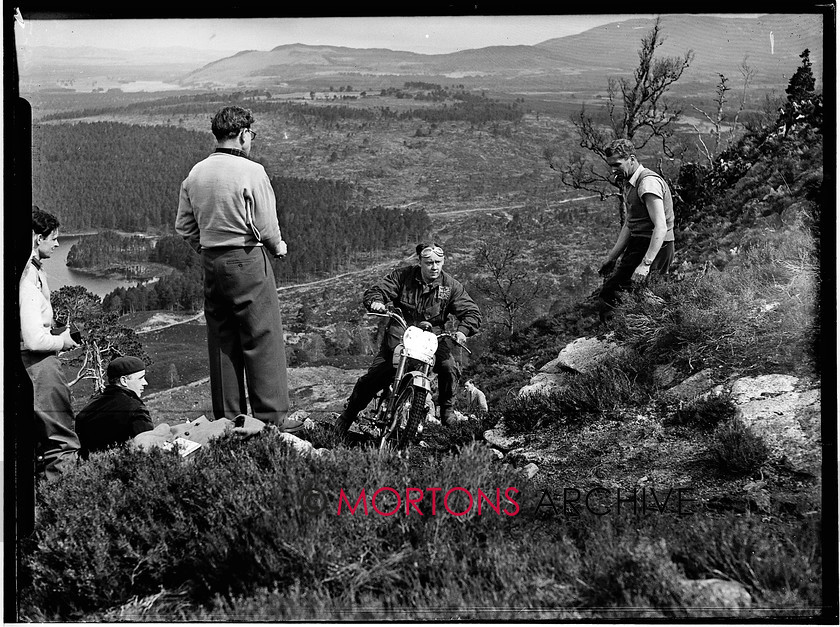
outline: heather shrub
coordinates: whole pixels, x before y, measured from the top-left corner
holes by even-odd
[[[736,407],[730,396],[726,395],[702,397],[688,402],[678,407],[675,412],[664,420],[665,425],[686,427],[701,430],[712,430],[720,423],[732,419],[736,412]]]
[[[680,579],[727,576],[783,607],[812,604],[819,593],[820,556],[815,533],[774,543],[773,528],[751,524],[734,524],[666,515],[564,518],[535,516],[538,493],[518,476],[495,464],[481,445],[467,444],[457,456],[420,457],[379,456],[376,452],[346,449],[315,457],[302,457],[281,443],[276,433],[264,432],[247,440],[226,436],[187,460],[162,451],[123,450],[101,454],[38,494],[39,515],[34,536],[26,543],[24,565],[29,576],[21,600],[23,620],[148,621],[191,621],[368,620],[543,619],[597,617],[680,617],[686,612]],[[384,489],[376,498],[379,515],[371,503],[372,492],[386,486],[403,494],[399,510],[394,493]],[[464,491],[476,498],[479,490],[488,496],[479,515]],[[414,503],[405,514],[408,487],[420,488]],[[463,487],[443,505],[443,491]],[[366,490],[368,513],[357,499]],[[337,515],[340,491],[346,496]],[[503,491],[497,504],[494,489]]]
[[[583,605],[590,607],[624,609],[624,616],[664,617],[684,614],[683,603],[683,591],[680,585],[682,572],[671,559],[665,539],[653,540],[644,533],[626,529],[622,532],[618,531],[611,525],[604,525],[596,541],[587,545],[587,551],[582,560],[582,578],[588,585],[584,590]],[[644,607],[648,612],[640,611]]]
[[[620,420],[628,408],[643,405],[649,401],[653,392],[652,369],[643,357],[629,352],[620,357],[606,359],[590,371],[582,373],[569,372],[563,386],[543,392],[508,396],[498,405],[497,412],[511,433],[518,433],[531,431],[538,427],[556,423],[568,426],[581,425],[599,419]]]
[[[709,452],[712,460],[719,471],[725,474],[741,476],[754,474],[769,457],[769,451],[764,441],[738,419],[732,419],[718,426],[713,433],[712,441],[709,447]]]
[[[326,456],[300,457],[269,431],[245,440],[233,436],[222,438],[187,461],[163,451],[124,450],[93,456],[91,461],[38,494],[39,517],[34,534],[25,545],[23,615],[32,620],[74,619],[166,590],[183,590],[193,604],[207,603],[215,595],[244,595],[258,588],[321,587],[326,595],[350,598],[394,588],[393,604],[409,606],[422,589],[424,577],[469,577],[488,565],[468,547],[500,544],[514,506],[504,499],[504,490],[522,481],[490,463],[489,453],[470,446],[459,455],[418,464],[397,456],[381,457],[375,452],[345,449]],[[342,488],[353,505],[364,487],[369,491],[388,485],[404,495],[406,487],[464,488],[477,498],[478,489],[484,490],[496,506],[496,488],[502,489],[500,512],[484,503],[484,515],[455,516],[443,511],[439,494],[437,516],[429,515],[434,495],[427,493],[417,506],[427,515],[405,514],[405,505],[391,516],[377,515],[374,511],[336,514]],[[470,509],[465,492],[456,491],[448,503],[454,512]],[[393,494],[385,490],[376,501],[382,511],[394,510]],[[306,499],[315,489],[318,499]]]
[[[485,431],[494,427],[499,417],[490,412],[476,414],[475,418],[465,421],[456,422],[452,424],[432,427],[426,426],[419,437],[433,448],[440,450],[447,450],[453,452],[464,446],[476,441],[481,442]]]
[[[777,609],[779,615],[790,615],[790,609],[798,607],[815,612],[823,603],[821,591],[821,553],[822,539],[819,520],[805,519],[792,524],[792,529],[767,524],[761,518],[730,515],[723,518],[691,518],[691,524],[674,527],[669,534],[669,543],[673,548],[675,560],[690,578],[700,579],[710,573],[742,583],[761,606]]]
[[[725,372],[734,371],[745,375],[779,371],[808,375],[815,373],[814,350],[819,331],[817,301],[818,275],[811,236],[803,228],[791,228],[779,232],[754,230],[747,233],[736,257],[721,272],[714,270],[679,281],[659,281],[650,289],[631,294],[624,298],[615,318],[616,337],[658,363],[671,363],[683,371],[695,372],[704,368],[721,368]]]

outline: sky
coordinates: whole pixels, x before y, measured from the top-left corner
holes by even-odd
[[[149,47],[187,46],[191,48],[222,51],[269,50],[279,45],[296,43],[364,48],[384,48],[428,54],[446,53],[495,45],[531,45],[553,38],[575,34],[603,24],[634,18],[653,18],[653,14],[498,16],[372,17],[311,18],[180,19],[125,19],[93,20],[67,19],[30,19],[24,14],[16,27],[17,46],[89,46],[127,50]]]

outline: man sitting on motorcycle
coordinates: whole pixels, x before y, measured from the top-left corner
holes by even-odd
[[[442,270],[444,263],[444,252],[440,246],[431,242],[424,242],[416,246],[419,264],[396,269],[364,292],[363,303],[367,310],[376,313],[385,313],[388,304],[395,306],[410,326],[425,321],[429,322],[437,333],[442,331],[449,315],[454,315],[458,322],[456,336],[460,344],[477,331],[481,323],[481,312],[461,283]],[[395,375],[392,359],[394,350],[401,341],[404,330],[395,320],[390,320],[378,352],[366,373],[360,377],[335,425],[336,434],[344,438],[360,411],[367,406],[377,393],[386,388]],[[451,343],[443,341],[438,346],[434,370],[438,375],[440,418],[442,425],[452,421],[454,412],[454,397],[461,369],[451,351]]]

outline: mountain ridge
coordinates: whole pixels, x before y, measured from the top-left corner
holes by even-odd
[[[364,88],[373,88],[377,76],[434,82],[456,77],[469,88],[522,90],[535,82],[542,88],[562,78],[564,90],[601,87],[606,75],[626,75],[635,69],[640,41],[653,25],[653,18],[635,18],[598,26],[576,34],[546,40],[532,45],[496,45],[447,53],[430,54],[381,48],[364,48],[296,43],[279,45],[269,50],[243,50],[232,53],[193,50],[182,47],[129,52],[89,47],[78,49],[43,47],[24,49],[19,54],[22,77],[88,64],[103,72],[108,64],[119,65],[122,72],[130,72],[133,67],[167,64],[167,78],[187,88],[240,88],[245,78],[251,88],[277,89],[293,82],[311,84],[312,89],[327,81],[368,81]],[[664,40],[657,56],[681,55],[692,48],[695,57],[678,89],[697,88],[697,83],[717,83],[719,73],[733,80],[738,79],[744,60],[754,71],[754,84],[769,86],[794,73],[803,49],[810,48],[815,77],[821,85],[823,69],[823,15],[816,13],[762,15],[758,17],[719,17],[704,15],[665,15],[660,19]]]
[[[472,73],[477,77],[493,77],[504,87],[521,81],[523,76],[550,78],[559,74],[566,80],[576,74],[591,79],[593,74],[632,72],[637,62],[637,51],[641,40],[654,24],[654,19],[638,18],[596,27],[577,34],[543,41],[533,45],[493,46],[432,55],[378,48],[373,49],[301,44],[285,44],[268,51],[221,59],[187,74],[181,80],[182,85],[211,84],[221,86],[237,84],[244,74],[255,80],[270,83],[272,79],[293,80],[388,74],[417,79],[448,76],[457,73]],[[780,76],[789,76],[796,68],[803,49],[810,48],[816,78],[821,82],[822,66],[822,16],[813,13],[753,18],[725,18],[706,16],[667,15],[662,17],[661,25],[664,41],[657,56],[680,56],[690,49],[694,49],[694,60],[685,77],[687,81],[717,81],[719,72],[731,78],[739,75],[741,62],[746,61],[755,72],[755,81],[776,84]]]

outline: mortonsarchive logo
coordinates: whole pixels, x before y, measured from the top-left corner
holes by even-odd
[[[515,498],[519,491],[516,487],[471,490],[458,486],[447,489],[439,487],[406,487],[402,491],[388,485],[370,491],[366,488],[355,490],[340,488],[338,494],[331,496],[310,483],[306,485],[298,498],[299,509],[305,514],[315,516],[330,512],[337,516],[366,516],[370,515],[388,517],[397,515],[408,516],[451,516],[455,517],[492,515],[512,517],[520,513],[521,507]]]
[[[561,492],[553,493],[547,490],[543,490],[533,511],[534,516],[547,514],[552,516],[579,517],[584,513],[600,516],[612,514],[618,515],[632,511],[634,515],[641,516],[670,513],[688,517],[694,513],[689,504],[697,500],[689,497],[693,487],[671,487],[667,489],[644,486],[639,490],[635,485],[632,490],[612,489],[601,486],[596,486],[584,491],[576,487],[564,487]]]

